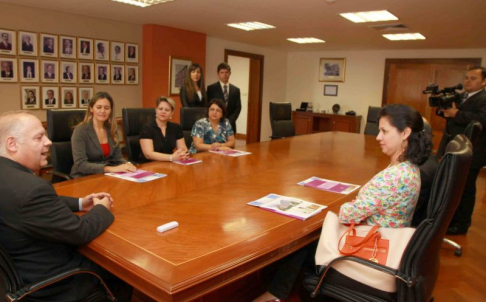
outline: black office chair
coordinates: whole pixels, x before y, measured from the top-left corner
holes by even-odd
[[[28,295],[29,295],[43,288],[77,274],[90,274],[99,279],[100,283],[103,287],[98,288],[82,301],[84,302],[105,301],[114,301],[116,300],[111,291],[99,275],[90,269],[80,268],[76,268],[51,277],[35,284],[24,285],[17,273],[13,261],[3,247],[0,247],[0,296],[5,297],[6,301],[28,301]]]
[[[468,138],[463,135],[458,135],[448,144],[446,154],[440,163],[434,179],[426,219],[418,226],[405,251],[398,270],[393,269],[373,262],[356,257],[340,257],[334,260],[329,264],[330,268],[325,276],[316,294],[329,296],[340,301],[364,302],[369,301],[405,301],[409,302],[420,301],[433,301],[432,293],[437,279],[440,263],[440,257],[439,253],[443,239],[454,212],[459,203],[472,157],[472,146]],[[332,268],[335,263],[344,261],[352,261],[372,268],[396,277],[397,291],[393,293],[385,292],[374,289],[341,274]],[[316,275],[310,275],[304,279],[304,286],[309,290],[315,289],[319,279]]]
[[[181,107],[180,115],[180,119],[181,127],[183,131],[185,141],[187,148],[190,148],[193,140],[191,135],[192,129],[197,120],[206,117],[207,111],[208,109],[205,107]]]
[[[60,182],[71,179],[70,174],[73,164],[73,160],[71,144],[71,139],[72,133],[76,125],[83,121],[85,116],[86,110],[82,109],[50,109],[46,111],[47,117],[47,135],[52,142],[51,151],[52,166],[53,166],[52,175],[52,183]]]
[[[140,131],[143,125],[150,121],[155,119],[156,112],[154,108],[122,108],[122,117],[123,121],[126,146],[128,153],[129,160],[133,163],[143,163],[149,161],[143,156],[140,144]]]
[[[270,102],[270,111],[269,109],[272,134],[271,139],[278,139],[287,137],[291,137],[295,135],[294,125],[292,121],[292,112],[291,103],[278,103]]]
[[[366,135],[370,135],[377,136],[379,133],[379,113],[382,108],[380,107],[375,107],[369,106],[366,123],[364,133]]]

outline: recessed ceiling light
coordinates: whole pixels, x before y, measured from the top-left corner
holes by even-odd
[[[398,18],[389,12],[385,10],[380,11],[359,12],[353,13],[345,13],[339,14],[343,17],[355,23],[374,22],[383,21],[398,20]]]
[[[142,7],[146,7],[162,3],[174,1],[175,0],[113,0],[111,1],[119,2],[136,6]]]
[[[384,34],[383,36],[388,39],[393,41],[406,40],[424,40],[426,39],[422,34],[418,33],[408,33],[404,34]]]
[[[253,21],[255,22],[249,22],[233,23],[227,24],[228,26],[244,30],[249,31],[253,30],[270,29],[275,28],[275,26],[270,25],[259,22]]]
[[[301,44],[312,43],[325,43],[325,41],[323,40],[311,37],[307,37],[305,38],[288,38],[289,41]]]

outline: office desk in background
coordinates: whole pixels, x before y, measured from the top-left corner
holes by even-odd
[[[80,251],[85,255],[120,277],[148,296],[160,301],[189,301],[237,280],[283,257],[318,238],[326,211],[303,222],[247,205],[251,201],[272,193],[296,197],[329,206],[331,210],[337,211],[340,204],[353,198],[357,194],[345,195],[331,193],[300,186],[296,183],[312,176],[362,185],[388,164],[388,157],[384,155],[374,137],[340,132],[328,132],[248,145],[242,149],[253,154],[235,158],[208,153],[196,154],[195,158],[203,159],[203,163],[187,166],[164,162],[151,162],[140,167],[146,170],[167,174],[167,177],[141,184],[101,175],[95,175],[54,185],[60,195],[81,196],[94,192],[107,191],[113,196],[115,203],[113,211],[115,220],[108,230]],[[179,221],[179,227],[164,233],[157,233],[156,227],[171,221]]]

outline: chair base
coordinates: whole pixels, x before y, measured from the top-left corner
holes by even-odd
[[[453,241],[449,239],[445,238],[444,237],[443,242],[449,245],[454,247],[456,249],[454,253],[455,256],[460,257],[462,254],[462,249],[461,245],[460,245]]]

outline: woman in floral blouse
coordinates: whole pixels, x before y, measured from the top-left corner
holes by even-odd
[[[212,150],[229,150],[235,146],[235,139],[233,130],[228,119],[224,118],[226,111],[225,102],[219,99],[214,99],[209,102],[207,115],[208,116],[197,121],[193,127],[191,135],[193,138],[193,142],[190,148],[190,153],[193,153]]]
[[[379,133],[376,139],[379,141],[383,153],[390,157],[390,163],[388,167],[373,177],[368,183],[363,186],[355,200],[343,204],[340,209],[339,218],[342,223],[365,223],[371,225],[379,225],[383,227],[405,227],[410,226],[415,207],[420,191],[420,172],[418,166],[425,162],[429,156],[432,145],[430,135],[424,131],[424,123],[422,117],[418,111],[411,107],[399,104],[385,106],[379,113]],[[316,244],[310,244],[286,258],[273,280],[267,292],[257,298],[254,302],[277,302],[281,299],[286,299],[290,293],[301,268],[307,258],[313,258],[315,254]]]

